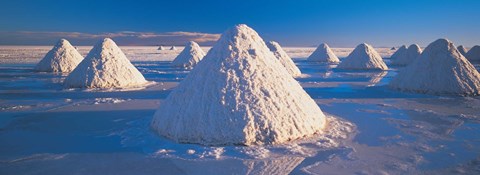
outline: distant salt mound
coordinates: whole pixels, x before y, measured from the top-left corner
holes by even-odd
[[[463,55],[465,56],[467,52],[467,49],[462,45],[461,45],[457,47],[458,51]]]
[[[466,53],[465,57],[469,60],[472,61],[480,61],[480,46],[477,45],[473,47]]]
[[[381,57],[374,49],[374,48],[369,45],[365,43],[359,45],[339,64],[337,68],[341,69],[362,70],[387,70],[388,68]]]
[[[166,49],[162,46],[158,46],[160,47],[156,50],[164,50]]]
[[[303,89],[276,58],[259,35],[247,25],[241,24],[226,31],[203,59],[169,95],[154,115],[151,126],[159,134],[179,142],[188,143],[196,143],[206,145],[252,145],[275,144],[310,136],[317,133],[321,133],[326,123],[326,117],[315,102]]]
[[[341,61],[338,58],[326,43],[321,43],[317,48],[307,59],[307,61],[316,62],[320,62],[337,63]]]
[[[56,44],[45,56],[36,66],[34,69],[40,72],[59,72],[66,73],[70,72],[75,69],[78,64],[84,59],[77,50],[65,39],[60,39]]]
[[[446,39],[439,39],[428,46],[420,56],[420,57],[411,64],[405,68],[390,82],[389,86],[395,89],[406,91],[410,91],[422,93],[435,94],[469,95],[478,95],[480,91],[480,74],[475,68],[455,47],[453,43]]]
[[[147,82],[143,76],[130,62],[118,46],[110,38],[106,38],[96,44],[81,63],[68,75],[64,81],[64,86],[67,88],[118,88],[137,87],[142,85]]]
[[[187,43],[185,47],[180,54],[176,57],[172,63],[172,65],[177,67],[192,68],[205,56],[204,52],[196,42],[192,41],[191,41]]]
[[[397,48],[393,47],[389,50],[397,50],[395,49]]]
[[[404,66],[409,64],[413,62],[414,60],[418,58],[422,51],[420,47],[416,44],[413,44],[409,46],[407,50],[404,51],[404,53],[402,53],[396,56],[395,59],[392,59],[392,65],[400,65]],[[399,50],[400,52],[400,49]]]
[[[271,42],[267,42],[266,44],[269,49],[282,64],[292,76],[296,77],[301,75],[301,71],[299,69],[292,60],[277,42],[273,41],[269,41]]]
[[[172,50],[177,50],[175,46],[173,46],[169,49]]]
[[[404,45],[403,45],[389,58],[393,60],[404,57],[407,55],[407,47]]]

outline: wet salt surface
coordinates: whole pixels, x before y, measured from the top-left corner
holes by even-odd
[[[189,71],[171,67],[168,61],[134,61],[133,63],[148,80],[157,83],[143,89],[125,90],[96,90],[62,89],[62,81],[66,75],[31,72],[34,64],[24,63],[0,65],[0,146],[0,174],[174,174],[259,174],[263,173],[276,174],[406,174],[450,174],[455,173],[478,174],[480,154],[480,97],[444,97],[398,92],[389,89],[385,86],[401,67],[393,67],[387,72],[353,72],[337,70],[334,65],[308,63],[300,59],[294,59],[304,75],[297,79],[324,111],[335,119],[337,128],[342,128],[346,131],[332,131],[328,137],[319,136],[278,146],[258,146],[249,148],[240,146],[208,147],[191,144],[178,144],[156,135],[149,130],[149,123],[154,112],[172,89],[187,75]],[[136,58],[146,55],[149,60],[155,51],[140,50]],[[303,50],[285,49],[299,55]]]

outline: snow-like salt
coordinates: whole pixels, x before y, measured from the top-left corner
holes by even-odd
[[[404,50],[402,48],[405,48],[403,47],[401,48],[402,50],[402,53],[399,53],[397,56],[396,54],[392,55],[392,64],[395,65],[400,65],[404,66],[409,64],[413,62],[414,60],[418,58],[422,51],[420,47],[416,44],[413,44],[409,46],[408,49]],[[401,50],[399,49],[396,53]]]
[[[468,95],[478,95],[480,91],[480,74],[475,68],[455,47],[453,43],[446,39],[439,39],[429,45],[420,56],[420,57],[404,69],[400,71],[396,77],[390,82],[389,86],[395,89],[418,92],[422,93],[437,94]]]
[[[326,123],[325,116],[313,99],[306,93],[300,85],[289,73],[268,48],[260,36],[252,29],[246,25],[240,24],[226,31],[208,53],[205,57],[169,95],[154,115],[151,126],[157,133],[178,142],[195,143],[206,145],[256,145],[281,143],[321,133]]]
[[[387,66],[380,55],[375,51],[373,47],[365,43],[359,45],[339,64],[337,68],[341,69],[362,70],[387,70],[388,68]]]
[[[196,42],[192,41],[191,41],[187,43],[185,47],[180,54],[176,57],[172,63],[172,65],[177,67],[192,68],[205,56],[205,53]]]
[[[273,41],[271,41],[266,43],[267,47],[272,51],[275,56],[282,64],[292,76],[297,77],[301,75],[301,71],[299,69],[288,55],[277,42]]]
[[[34,69],[40,72],[58,72],[67,73],[73,71],[76,67],[83,59],[82,55],[65,39],[60,39],[56,44],[45,56],[36,66]]]
[[[94,46],[82,62],[64,79],[64,88],[121,88],[138,87],[148,83],[143,76],[131,63],[114,41],[108,38],[105,38]]]
[[[340,60],[338,58],[326,43],[321,43],[317,48],[307,59],[307,61],[317,62],[321,62],[336,63],[340,62]]]
[[[480,47],[479,45],[475,45],[477,46],[472,47],[465,55],[466,58],[471,61],[480,61]]]

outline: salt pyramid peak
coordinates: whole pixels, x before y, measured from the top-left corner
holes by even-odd
[[[338,58],[326,43],[321,43],[316,49],[307,59],[309,61],[316,62],[320,62],[337,63],[341,61]]]
[[[339,64],[337,68],[341,69],[362,70],[387,70],[388,68],[379,54],[375,51],[373,47],[365,43],[363,43],[359,45]]]
[[[467,49],[462,45],[458,46],[457,48],[461,54],[465,56],[467,52]]]
[[[272,51],[275,56],[282,64],[292,76],[296,77],[301,75],[301,71],[299,69],[288,55],[278,43],[274,41],[270,41],[266,43],[267,47]]]
[[[45,72],[59,72],[66,73],[70,72],[75,69],[78,64],[83,60],[83,56],[81,56],[79,52],[65,39],[60,39],[55,45],[44,57],[36,66],[35,69],[36,71]]]
[[[176,57],[172,63],[173,66],[188,68],[191,68],[195,66],[205,55],[205,53],[197,43],[193,41],[189,41],[185,46],[185,47],[180,54]]]
[[[403,57],[405,56],[407,51],[407,47],[404,45],[402,45],[402,46],[398,48],[398,50],[389,58],[393,60],[394,59],[399,59],[397,58]]]
[[[169,95],[154,115],[151,125],[154,130],[159,134],[172,139],[178,142],[195,143],[207,145],[256,145],[281,143],[296,139],[310,136],[321,132],[325,124],[325,116],[313,99],[306,93],[300,85],[288,72],[268,48],[262,38],[252,29],[246,25],[237,25],[224,32],[220,38],[203,59]]]
[[[472,47],[465,55],[468,60],[473,61],[480,61],[480,46],[476,45],[477,46]]]
[[[64,81],[64,86],[67,88],[118,88],[137,87],[143,85],[147,82],[143,76],[131,63],[114,41],[108,38],[105,38],[96,44],[81,63],[68,75]]]

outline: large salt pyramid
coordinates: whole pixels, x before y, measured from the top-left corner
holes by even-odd
[[[407,47],[404,45],[403,45],[392,55],[391,55],[390,59],[394,60],[400,58],[405,57],[407,54]]]
[[[478,95],[480,91],[480,74],[475,68],[455,47],[453,43],[446,39],[439,39],[429,45],[419,57],[411,64],[405,68],[394,77],[389,86],[395,89],[424,93],[435,94],[473,95]]]
[[[68,75],[64,81],[64,86],[67,88],[112,88],[135,87],[145,84],[147,82],[143,76],[130,62],[118,46],[110,38],[106,38],[96,44],[81,63]]]
[[[317,62],[321,62],[336,63],[340,62],[338,58],[326,43],[321,43],[317,48],[307,59],[307,61]]]
[[[461,45],[457,47],[458,51],[463,55],[465,56],[467,52],[467,49],[462,45]]]
[[[271,42],[267,42],[266,44],[270,51],[274,53],[275,56],[282,64],[292,76],[296,77],[301,75],[301,71],[299,69],[292,60],[277,42],[273,41],[269,41]]]
[[[342,69],[363,70],[387,70],[388,68],[381,57],[374,49],[374,48],[369,45],[365,43],[359,45],[339,64],[337,68]]]
[[[480,61],[480,46],[476,45],[477,46],[472,47],[465,55],[466,58],[471,61]]]
[[[252,29],[246,25],[240,24],[226,31],[203,59],[169,95],[154,115],[151,125],[154,130],[159,134],[179,142],[209,145],[255,145],[280,143],[309,136],[322,131],[326,122],[323,113],[313,99],[309,96],[276,58],[259,35]]]
[[[408,47],[408,48],[404,53],[397,55],[395,59],[392,59],[392,64],[395,65],[403,65],[403,66],[407,65],[411,63],[420,55],[422,51],[420,47],[416,44],[413,44]]]
[[[78,64],[84,59],[77,50],[65,39],[60,39],[56,44],[45,56],[36,66],[34,69],[40,72],[61,72],[66,73],[70,72],[75,69]]]
[[[203,51],[197,43],[193,41],[191,41],[187,43],[185,47],[180,54],[176,57],[172,63],[173,66],[181,67],[190,68],[194,67],[205,55],[204,51]]]

